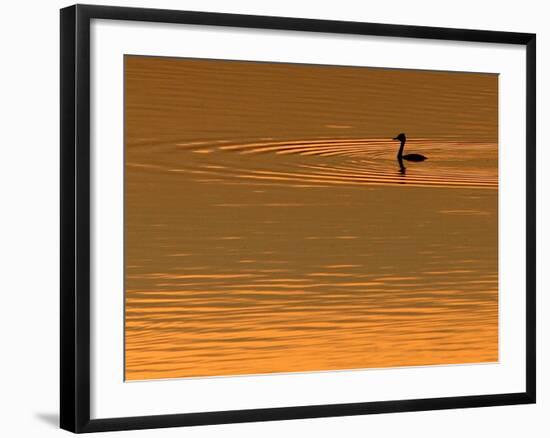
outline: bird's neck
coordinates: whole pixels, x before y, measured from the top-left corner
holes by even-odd
[[[401,143],[397,156],[399,160],[402,157],[405,144],[406,140],[401,140]]]

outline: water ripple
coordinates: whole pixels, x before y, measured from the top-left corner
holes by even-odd
[[[126,167],[151,171],[189,174],[202,181],[229,183],[233,181],[272,183],[292,185],[401,185],[498,189],[497,147],[494,143],[464,142],[441,139],[414,139],[407,142],[406,150],[421,152],[429,157],[424,163],[406,163],[407,170],[402,172],[395,158],[397,147],[396,143],[387,139],[357,138],[319,138],[319,139],[255,141],[246,142],[216,141],[199,141],[156,144],[151,146],[152,150],[142,146],[140,150],[147,162],[128,162]],[[173,153],[164,153],[175,149],[180,152],[180,158],[175,162]],[[198,160],[195,151],[201,155]]]

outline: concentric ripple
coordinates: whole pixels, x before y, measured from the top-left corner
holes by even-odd
[[[421,153],[429,158],[423,163],[405,163],[406,169],[402,172],[396,159],[397,143],[387,139],[357,138],[318,138],[316,139],[288,140],[262,139],[245,142],[235,142],[228,140],[180,142],[134,146],[139,152],[132,153],[134,157],[143,154],[143,162],[128,162],[127,166],[157,171],[189,173],[198,180],[215,181],[230,183],[249,182],[298,185],[302,184],[325,185],[397,185],[459,187],[494,189],[498,188],[497,146],[493,143],[468,142],[441,139],[437,140],[423,138],[410,140],[406,145],[406,151]]]

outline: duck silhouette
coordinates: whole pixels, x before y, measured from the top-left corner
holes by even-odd
[[[414,162],[419,162],[423,161],[428,158],[420,154],[415,154],[417,153],[403,155],[403,152],[406,141],[406,136],[404,133],[400,133],[399,135],[393,138],[393,140],[398,140],[401,142],[399,150],[397,155],[397,159],[401,164],[403,160]]]

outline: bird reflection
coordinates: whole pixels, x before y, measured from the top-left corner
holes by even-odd
[[[397,158],[399,165],[400,169],[399,171],[401,175],[405,175],[406,173],[406,167],[404,165],[403,160],[401,156],[398,156]]]

